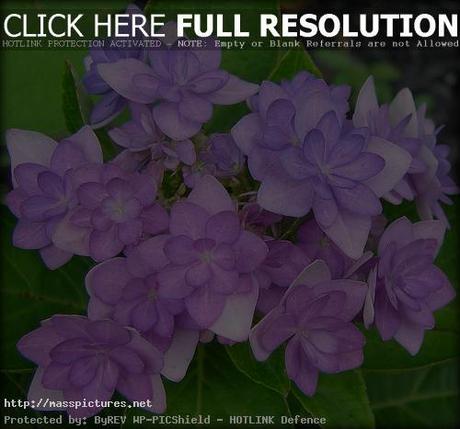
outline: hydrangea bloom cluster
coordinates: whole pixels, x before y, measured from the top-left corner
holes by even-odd
[[[149,400],[148,411],[163,413],[168,405],[161,377],[178,382],[185,377],[199,342],[217,341],[227,346],[249,340],[255,359],[263,361],[278,347],[284,347],[286,373],[306,395],[315,395],[320,373],[336,373],[358,367],[363,363],[365,338],[358,325],[377,330],[383,341],[394,339],[412,355],[421,348],[424,332],[435,327],[433,313],[452,300],[455,294],[447,278],[433,262],[449,225],[441,207],[459,190],[449,176],[448,147],[437,143],[439,132],[426,117],[426,107],[416,108],[409,89],[402,90],[389,105],[378,106],[372,77],[361,88],[354,111],[349,115],[349,87],[331,85],[303,70],[289,81],[248,83],[220,68],[221,50],[180,49],[174,37],[157,50],[92,50],[84,83],[89,93],[102,95],[91,116],[92,126],[101,126],[127,107],[131,117],[125,124],[109,127],[107,132],[120,151],[113,159],[103,160],[100,144],[90,125],[58,142],[37,132],[9,129],[7,136],[13,188],[5,200],[18,221],[12,238],[15,247],[38,250],[49,269],[59,268],[74,255],[91,258],[97,263],[85,276],[89,298],[87,316],[55,315],[18,341],[18,351],[38,366],[28,398],[98,399],[98,406],[67,410],[72,416],[85,417],[98,413],[116,390],[130,400]],[[212,118],[214,104],[233,104],[246,101],[251,111],[236,122],[229,133],[205,134],[201,127]],[[415,201],[421,221],[414,223],[403,217],[387,225],[381,200],[391,204]]]

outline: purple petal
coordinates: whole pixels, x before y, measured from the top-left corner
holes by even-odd
[[[186,373],[189,365],[192,360],[199,338],[199,330],[192,330],[176,329],[170,346],[164,356],[164,366],[161,372],[166,378],[175,382],[178,382],[182,380]]]
[[[255,84],[242,80],[235,76],[230,74],[229,78],[224,86],[216,91],[206,95],[207,99],[214,104],[227,105],[238,103],[245,100],[257,92],[259,86]]]
[[[118,235],[120,240],[126,245],[134,244],[138,242],[141,237],[143,230],[143,221],[135,219],[123,223],[119,225],[118,230]]]
[[[394,127],[409,115],[412,115],[409,123],[406,127],[404,133],[405,137],[412,137],[416,138],[418,134],[417,115],[415,103],[411,91],[407,88],[400,90],[389,106],[389,113],[390,121]]]
[[[90,253],[91,257],[97,261],[102,261],[109,258],[115,256],[123,250],[124,244],[119,238],[116,226],[112,225],[109,229],[104,231],[100,231],[96,230],[92,231],[89,240],[89,245]]]
[[[257,199],[258,204],[265,209],[275,213],[288,216],[301,217],[308,213],[312,204],[313,194],[313,190],[308,182],[285,179],[268,177],[262,183],[259,189]]]
[[[401,325],[400,314],[395,310],[387,297],[382,295],[384,293],[382,290],[381,294],[377,294],[375,302],[375,323],[378,330],[381,336],[384,341],[391,339],[395,335]]]
[[[376,196],[367,186],[358,183],[352,188],[334,188],[334,194],[340,207],[353,213],[356,213],[362,215],[375,216],[380,214],[383,209],[379,200]]]
[[[41,133],[31,131],[15,129],[9,129],[6,133],[6,142],[10,158],[12,180],[15,187],[17,184],[14,174],[15,167],[20,164],[29,162],[49,167],[51,161],[51,157],[54,151],[57,146],[57,142]]]
[[[195,95],[191,93],[185,96],[179,104],[179,114],[184,117],[192,121],[203,123],[209,121],[212,115],[213,111],[213,105],[203,97]]]
[[[294,380],[296,384],[306,396],[313,396],[316,390],[319,372],[314,366],[309,363],[303,351],[299,341],[297,339],[293,339],[288,344],[286,348],[285,355],[286,370],[290,379]]]
[[[36,329],[22,337],[17,344],[18,351],[25,357],[40,366],[45,366],[50,362],[49,351],[62,341],[62,337],[51,327],[47,326],[43,326],[37,329]]]
[[[98,65],[97,69],[101,77],[119,94],[131,101],[146,104],[153,102],[156,96],[157,84],[156,79],[151,68],[141,61],[131,58],[119,60],[113,63],[103,63]]]
[[[407,320],[402,320],[400,325],[397,331],[394,335],[395,340],[398,342],[413,356],[417,354],[423,342],[424,335],[424,331],[423,327],[417,324],[411,322]]]
[[[146,277],[151,274],[164,267],[168,263],[168,259],[164,253],[163,248],[169,237],[168,235],[160,235],[144,241],[130,251],[127,257],[127,264],[129,272],[136,277]]]
[[[226,296],[214,292],[210,287],[202,286],[194,291],[192,294],[186,297],[185,302],[186,307],[191,316],[201,328],[209,328],[218,318],[222,313],[225,306]]]
[[[378,103],[375,89],[373,76],[369,76],[361,88],[358,95],[356,103],[355,110],[353,116],[353,123],[355,127],[359,128],[368,126],[368,121],[369,113],[377,111],[378,107]]]
[[[167,230],[169,225],[169,217],[167,211],[160,205],[155,203],[148,207],[144,208],[140,216],[143,222],[143,226],[144,232],[154,235],[158,234]]]
[[[185,274],[188,269],[188,266],[179,268],[173,267],[167,267],[162,271],[158,275],[157,279],[159,284],[159,295],[165,298],[176,299],[184,298],[189,295],[194,289],[188,286],[185,280]]]
[[[50,240],[47,234],[46,227],[46,223],[38,222],[32,222],[24,219],[20,219],[17,224],[13,232],[12,242],[15,247],[26,249],[39,249],[50,244]]]
[[[185,140],[177,142],[176,146],[176,150],[180,161],[187,165],[191,165],[195,163],[196,161],[196,155],[195,148],[193,144],[190,140]]]
[[[201,127],[202,122],[189,119],[180,114],[178,105],[176,103],[168,102],[160,102],[160,104],[156,105],[153,110],[155,121],[161,131],[169,137],[175,140],[184,140],[197,134]]]
[[[206,222],[209,216],[208,212],[206,210],[195,203],[186,201],[182,201],[173,205],[171,211],[170,226],[170,230],[173,235],[184,235],[196,240],[204,236]]]
[[[213,176],[207,175],[199,180],[191,192],[188,197],[188,201],[204,208],[209,214],[213,215],[222,211],[235,211],[235,205],[225,188]]]
[[[35,403],[35,409],[41,411],[65,411],[65,407],[36,406],[39,404],[44,402],[42,398],[48,398],[49,403],[54,402],[54,405],[62,404],[64,400],[64,396],[62,391],[58,390],[46,389],[43,385],[42,377],[44,372],[43,368],[38,368],[36,371],[31,383],[28,391],[27,398],[31,403]]]
[[[409,153],[398,146],[378,137],[373,136],[370,140],[366,150],[369,152],[379,155],[385,162],[383,169],[376,175],[366,180],[365,184],[379,197],[392,190],[406,173],[408,169],[412,159]]]
[[[53,245],[50,245],[40,249],[40,255],[45,264],[50,270],[54,270],[60,267],[68,262],[72,257],[72,253],[63,250]]]
[[[122,296],[123,289],[132,277],[128,271],[126,258],[114,258],[97,265],[88,272],[85,279],[86,288],[90,296],[95,295],[104,302],[113,305],[118,303]]]
[[[242,152],[248,155],[251,151],[255,143],[257,138],[260,137],[262,131],[261,129],[262,125],[258,114],[254,113],[250,113],[242,118],[236,125],[234,125],[231,131],[231,134],[235,142]]]
[[[74,144],[78,145],[84,154],[87,161],[91,163],[101,164],[103,161],[102,150],[98,139],[92,128],[88,126],[83,126],[78,132],[64,139],[64,141],[68,141]]]
[[[218,243],[233,243],[239,237],[241,228],[239,218],[234,211],[223,211],[210,217],[206,224],[206,237],[213,239]]]
[[[268,247],[261,238],[248,231],[242,231],[237,241],[233,246],[237,253],[236,267],[240,273],[247,273],[253,271],[262,263],[268,253]]]
[[[412,226],[411,222],[405,217],[401,217],[390,224],[385,230],[383,234],[380,239],[378,247],[378,253],[381,257],[386,248],[393,242],[398,244],[399,246],[403,246],[408,244],[413,241],[414,237]]]
[[[87,228],[83,228],[76,226],[71,222],[72,212],[69,212],[58,224],[52,235],[52,241],[54,245],[63,250],[76,254],[85,256],[89,255],[89,231]]]
[[[361,256],[369,234],[371,223],[371,217],[360,215],[342,210],[338,215],[332,225],[324,229],[324,231],[333,242],[350,258],[357,259]]]
[[[258,296],[258,289],[251,278],[252,288],[249,292],[243,293],[237,293],[227,296],[224,308],[221,314],[215,322],[209,328],[218,335],[220,335],[235,341],[245,341],[248,337]]]

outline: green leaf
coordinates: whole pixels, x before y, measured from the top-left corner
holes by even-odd
[[[2,228],[1,244],[2,248],[1,276],[2,284],[0,295],[2,305],[1,320],[2,326],[8,327],[2,331],[2,359],[3,369],[18,369],[32,367],[31,363],[21,358],[16,349],[16,343],[25,334],[38,327],[40,321],[58,313],[78,314],[85,313],[87,298],[84,286],[84,278],[91,265],[88,258],[76,257],[60,269],[54,271],[48,270],[41,260],[36,250],[22,250],[11,246],[11,240],[12,232],[16,221],[3,204],[0,208]]]
[[[167,404],[166,415],[187,415],[194,416],[211,414],[214,423],[212,427],[216,425],[216,418],[224,419],[220,425],[228,427],[228,416],[273,416],[290,415],[285,399],[279,394],[251,380],[235,368],[222,345],[213,343],[199,345],[194,359],[184,379],[178,383],[165,381]],[[128,427],[132,416],[137,415],[152,415],[137,409],[131,409],[128,413],[128,424],[123,427]]]
[[[92,107],[92,102],[82,86],[81,81],[73,65],[68,61],[66,61],[63,79],[62,107],[63,109],[66,125],[69,132],[74,133],[78,131],[82,126],[88,123],[89,114]]]
[[[382,428],[454,428],[460,426],[460,420],[458,404],[458,361],[454,359],[449,359],[445,361],[427,365],[409,370],[381,370],[375,371],[369,370],[363,371],[368,390],[371,406],[375,415],[377,427]]]
[[[300,47],[298,48],[291,48],[285,51],[281,51],[279,60],[268,76],[267,80],[279,81],[283,79],[292,79],[299,71],[307,71],[318,77],[322,77],[321,73],[314,62],[311,57],[305,49]]]
[[[366,338],[366,343],[364,351],[365,360],[362,368],[375,369],[398,369],[411,368],[438,362],[459,356],[459,337],[457,333],[448,331],[442,331],[436,328],[430,331],[426,331],[423,344],[418,354],[412,357],[403,347],[393,340],[383,342],[375,329],[365,332]]]
[[[254,357],[252,353],[248,342],[238,343],[234,345],[225,347],[230,358],[236,367],[253,381],[273,390],[285,396],[289,393],[290,387],[290,382],[285,371],[283,348],[279,348],[271,355],[269,359],[263,362],[258,362]]]
[[[292,390],[294,395],[307,412],[316,417],[324,417],[328,420],[324,427],[339,428],[374,428],[374,418],[367,395],[366,388],[361,372],[358,370],[354,370],[338,374],[321,374],[319,379],[318,388],[314,396],[308,397],[301,392],[298,388],[293,385]]]
[[[120,151],[118,146],[115,145],[105,129],[103,128],[95,130],[96,137],[97,136],[101,146],[103,154],[103,158],[105,162],[112,160]]]

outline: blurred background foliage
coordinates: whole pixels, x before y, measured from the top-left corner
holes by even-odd
[[[460,422],[457,405],[459,312],[456,300],[436,314],[437,326],[426,334],[425,342],[419,354],[413,358],[395,342],[382,343],[374,331],[367,332],[366,359],[362,369],[337,375],[321,376],[318,392],[313,398],[307,398],[291,385],[284,372],[281,351],[265,364],[259,364],[252,357],[247,344],[226,347],[209,344],[200,346],[186,378],[179,384],[167,382],[168,414],[257,415],[304,415],[327,416],[327,427],[362,428],[457,428]],[[452,50],[382,49],[337,50],[319,49],[307,53],[295,49],[287,51],[224,51],[223,67],[249,80],[290,78],[301,69],[320,72],[328,82],[352,85],[352,102],[365,79],[373,73],[381,101],[389,102],[400,88],[407,86],[412,89],[418,102],[427,101],[429,114],[437,124],[447,124],[439,138],[452,147],[455,159],[459,134],[458,107],[459,63]],[[39,321],[57,313],[84,314],[87,298],[84,286],[84,275],[94,263],[86,258],[74,258],[69,264],[54,272],[46,270],[36,253],[12,248],[11,233],[16,221],[3,205],[1,211],[1,311],[2,362],[0,373],[3,396],[7,398],[24,398],[33,372],[32,365],[17,353],[15,345],[20,337],[37,326]],[[58,139],[68,134],[82,118],[75,117],[75,77],[83,73],[84,50],[1,50],[1,134],[8,128],[22,128],[40,131]],[[115,12],[123,10],[127,3],[121,0],[68,2],[47,0],[7,1],[1,3],[2,11],[25,9],[44,11],[58,8],[75,9],[109,9]],[[459,234],[457,206],[447,208],[452,227],[437,261],[457,289],[459,284],[458,250]],[[206,127],[208,131],[227,131],[248,108],[243,104],[216,108],[212,121]],[[281,2],[281,10],[300,13],[313,10],[341,12],[344,4],[338,1],[290,1]],[[385,205],[385,213],[392,219],[404,215],[417,221],[413,205],[405,204],[399,207]],[[1,156],[2,194],[9,189],[9,162],[2,137]],[[132,410],[105,410],[102,415],[139,415],[142,411]],[[200,1],[199,5],[213,11],[223,3]],[[174,3],[157,0],[149,3],[150,11],[165,4],[174,7]],[[400,8],[424,9],[423,5],[398,3]],[[276,0],[265,0],[263,5],[276,11]],[[369,12],[381,5],[377,2],[367,2],[365,8]],[[25,410],[9,409],[8,414],[22,416]],[[440,7],[449,9],[451,2],[442,1]],[[233,1],[234,8],[249,3]],[[261,2],[252,2],[252,6],[258,8]],[[74,69],[69,75],[69,63]]]

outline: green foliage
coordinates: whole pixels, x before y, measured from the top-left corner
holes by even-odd
[[[16,343],[23,335],[39,326],[40,321],[48,318],[55,314],[77,314],[84,313],[86,309],[87,296],[84,286],[84,277],[92,265],[88,258],[74,257],[70,263],[55,271],[48,270],[41,260],[37,252],[19,249],[12,246],[11,241],[15,220],[5,206],[1,206],[1,220],[2,234],[1,238],[2,260],[2,286],[0,290],[2,306],[1,321],[3,327],[2,336],[2,369],[15,370],[30,367],[31,363],[21,358],[16,349]]]
[[[292,48],[285,51],[281,51],[279,59],[276,65],[269,75],[267,79],[274,81],[279,81],[283,79],[292,79],[299,71],[307,71],[318,77],[322,77],[321,73],[309,54],[304,48]]]
[[[402,370],[362,370],[366,381],[372,409],[375,415],[379,428],[453,428],[458,427],[459,418],[458,399],[458,360],[454,358],[413,368]]]
[[[327,420],[325,427],[338,428],[374,428],[374,417],[370,407],[366,391],[366,386],[359,370],[355,370],[337,374],[321,374],[319,380],[317,391],[314,396],[310,397],[305,396],[297,387],[293,387],[293,393],[299,402],[311,415],[319,417],[325,417]]]
[[[248,342],[245,342],[226,347],[227,352],[234,365],[243,373],[255,382],[260,384],[277,392],[284,396],[288,395],[290,388],[290,382],[285,371],[284,362],[284,352],[281,348],[277,350],[264,362],[260,362],[256,361],[253,355]]]
[[[227,355],[223,346],[214,342],[207,344],[201,344],[198,348],[194,359],[184,379],[178,383],[165,381],[167,400],[167,415],[189,415],[193,416],[211,414],[213,419],[222,418],[226,421],[228,416],[245,416],[266,415],[275,416],[290,415],[285,398],[273,390],[265,388],[258,383],[253,381],[237,370]],[[128,416],[144,414],[141,410],[129,410]],[[125,427],[131,427],[128,423]]]
[[[83,87],[80,79],[73,65],[69,61],[65,61],[65,68],[62,83],[63,81],[62,107],[68,131],[72,133],[77,132],[80,128],[88,123],[89,114],[92,108],[92,103],[89,97]]]

